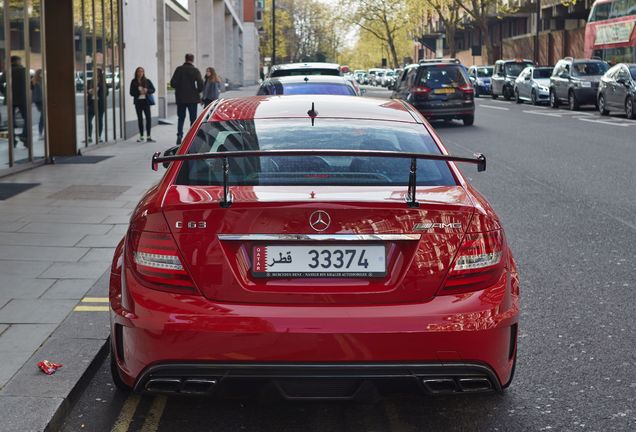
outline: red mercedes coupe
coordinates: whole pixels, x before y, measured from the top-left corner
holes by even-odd
[[[520,279],[501,224],[491,206],[464,178],[455,163],[470,163],[485,170],[485,156],[461,157],[450,156],[427,121],[407,103],[394,100],[317,95],[256,97],[220,100],[205,109],[179,148],[152,156],[152,167],[168,166],[162,180],[145,194],[133,213],[128,232],[116,249],[110,277],[111,333],[111,369],[116,386],[141,392],[224,396],[276,394],[288,399],[354,399],[370,391],[409,388],[430,394],[467,393],[501,391],[511,383],[516,361]]]

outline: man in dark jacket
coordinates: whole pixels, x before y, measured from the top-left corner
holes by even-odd
[[[197,114],[197,107],[200,102],[200,94],[203,88],[203,80],[200,72],[193,64],[194,58],[194,54],[185,54],[185,62],[182,66],[177,67],[170,81],[171,86],[175,89],[175,94],[177,106],[178,123],[177,140],[177,146],[181,143],[183,132],[183,126],[185,119],[186,109],[189,111],[190,127],[195,122]]]
[[[26,69],[21,63],[21,57],[17,56],[11,56],[12,93],[12,101],[14,117],[15,120],[15,111],[18,110],[23,120],[23,127],[20,135],[20,139],[23,143],[25,147],[27,146],[28,114],[26,107],[27,103],[26,98]],[[4,96],[7,97],[6,90],[6,81],[4,73],[0,80],[0,87]],[[14,138],[14,147],[16,146],[17,142]]]

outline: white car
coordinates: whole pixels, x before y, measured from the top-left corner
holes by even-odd
[[[550,77],[554,67],[542,67],[528,66],[523,70],[515,80],[514,89],[514,95],[516,103],[521,103],[524,101],[529,101],[536,105],[549,102],[550,94],[549,88],[550,84]]]

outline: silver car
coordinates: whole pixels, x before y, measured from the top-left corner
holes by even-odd
[[[518,104],[524,101],[530,101],[535,105],[542,103],[549,103],[549,96],[550,77],[554,67],[542,67],[528,66],[523,70],[515,80],[514,91],[515,100]]]

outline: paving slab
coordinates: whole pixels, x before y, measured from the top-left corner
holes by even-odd
[[[0,309],[0,322],[5,323],[22,323],[26,324],[35,323],[44,323],[59,324],[71,311],[77,302],[75,300],[45,299],[13,299]]]
[[[59,234],[61,233],[30,233],[19,232],[15,233],[0,233],[0,244],[9,245],[24,245],[47,246],[73,246],[81,240],[84,236],[84,234],[67,233]]]
[[[0,335],[0,355],[7,352],[20,351],[34,352],[55,329],[58,324],[13,324]]]
[[[80,261],[83,262],[97,261],[106,263],[110,263],[112,261],[115,250],[115,248],[91,248],[81,259]]]
[[[18,372],[33,353],[31,349],[30,351],[13,351],[0,353],[0,360],[2,363],[2,368],[0,368],[0,389]],[[2,406],[2,400],[0,397],[0,410]],[[1,415],[0,419],[2,419]]]
[[[0,412],[0,419],[2,419],[2,432],[41,432],[46,428],[50,420],[55,414],[64,400],[63,398],[41,397],[23,397],[19,396],[13,397],[1,397]]]
[[[99,277],[104,271],[106,267],[103,262],[85,262],[83,263],[55,263],[49,267],[46,271],[41,274],[40,277],[45,278],[70,279],[90,279]]]
[[[87,292],[97,279],[59,279],[40,297],[43,299],[81,299]]]
[[[42,246],[8,245],[0,245],[0,260],[9,260],[40,261],[48,261],[77,262],[90,250],[87,248],[82,248]]]
[[[5,275],[21,276],[25,278],[30,277],[36,277],[43,273],[45,270],[51,266],[50,262],[19,261],[17,260],[0,260],[0,275],[7,276]]]
[[[95,224],[51,223],[43,222],[34,222],[28,224],[20,230],[20,232],[33,233],[50,233],[54,232],[57,234],[64,234],[68,233],[73,234],[104,234],[114,227],[113,225]]]
[[[0,324],[0,335],[2,335],[2,333],[10,326],[7,324]]]
[[[0,215],[0,220],[4,221],[3,222],[3,223],[0,227],[0,232],[17,232],[27,224],[28,223],[17,219],[19,219],[17,216],[15,221],[4,220],[6,219]]]
[[[31,277],[27,277],[19,275],[13,275],[3,274],[0,280],[0,296],[8,298],[38,298],[55,283],[55,279],[38,279]]]
[[[116,247],[119,242],[123,237],[125,235],[118,233],[109,234],[104,235],[88,235],[84,237],[81,241],[77,243],[77,247],[82,247],[97,248],[108,247],[112,248]]]

